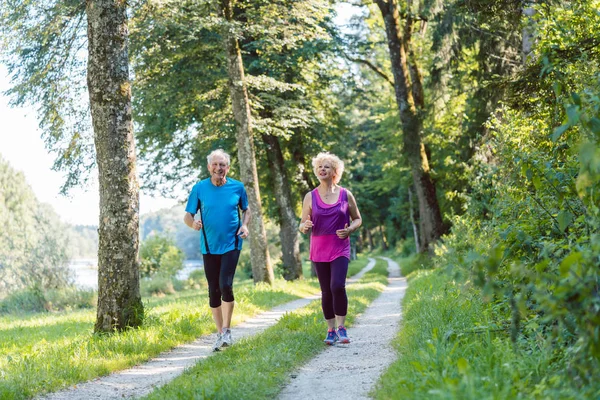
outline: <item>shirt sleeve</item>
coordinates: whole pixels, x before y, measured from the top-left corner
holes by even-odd
[[[241,192],[239,204],[240,208],[244,211],[246,211],[248,208],[248,202],[247,193],[245,188],[243,184],[241,186]]]
[[[188,198],[188,201],[186,206],[185,211],[193,215],[197,214],[199,202],[198,190],[199,184],[195,184],[197,185],[194,185]]]

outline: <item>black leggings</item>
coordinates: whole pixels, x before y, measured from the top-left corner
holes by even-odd
[[[226,302],[233,302],[234,298],[232,286],[235,273],[240,253],[240,250],[232,250],[221,255],[203,254],[205,276],[208,282],[209,304],[211,308],[216,308],[221,306],[221,299]]]
[[[348,258],[341,256],[330,262],[313,262],[316,270],[322,294],[322,308],[325,319],[334,319],[336,315],[341,316],[346,316],[347,312],[348,302],[345,286],[346,277],[348,270],[349,262]]]

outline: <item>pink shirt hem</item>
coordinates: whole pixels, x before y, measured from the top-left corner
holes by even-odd
[[[311,236],[310,245],[310,260],[314,262],[330,262],[342,256],[350,259],[350,242],[349,238],[341,239],[335,234],[331,234],[329,235]]]

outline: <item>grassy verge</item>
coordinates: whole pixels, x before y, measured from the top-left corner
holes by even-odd
[[[322,315],[319,299],[296,312],[285,315],[276,325],[253,337],[241,340],[234,346],[199,363],[169,384],[157,390],[146,398],[150,399],[183,398],[206,398],[257,399],[274,398],[288,378],[289,373],[319,353],[323,348],[323,340],[326,328]],[[383,290],[387,282],[387,263],[377,259],[377,265],[358,282],[347,287],[349,302],[347,325],[351,326],[355,316],[363,311]],[[367,259],[352,262],[349,275],[353,275],[366,265]]]
[[[600,384],[593,387],[565,387],[562,377],[567,369],[562,356],[541,340],[523,339],[515,347],[511,343],[508,330],[499,320],[492,303],[484,303],[480,292],[467,284],[453,281],[441,270],[421,270],[409,275],[410,283],[403,303],[404,315],[401,330],[395,342],[399,359],[382,375],[373,394],[378,399],[560,399],[600,398]]]
[[[205,288],[199,290],[187,291],[164,297],[144,299],[147,317],[143,327],[115,335],[93,335],[92,331],[95,318],[95,310],[21,315],[8,315],[0,317],[0,399],[23,399],[45,392],[52,392],[68,386],[138,364],[176,345],[194,340],[198,336],[210,333],[215,329],[211,318]],[[316,278],[290,283],[279,279],[272,287],[265,285],[255,285],[250,281],[236,281],[236,311],[234,315],[234,324],[255,314],[291,300],[319,292]]]

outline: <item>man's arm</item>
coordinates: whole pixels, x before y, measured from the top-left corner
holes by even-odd
[[[191,213],[187,212],[186,212],[183,219],[185,224],[191,228],[197,231],[199,231],[203,226],[202,221],[196,221]]]
[[[248,207],[247,209],[243,211],[242,218],[242,224],[239,229],[237,234],[243,239],[245,239],[249,234],[248,223],[250,222],[251,216],[250,208]]]

